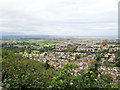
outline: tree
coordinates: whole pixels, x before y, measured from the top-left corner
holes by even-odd
[[[48,87],[50,82],[55,74],[55,70],[51,68],[46,69],[45,64],[41,62],[25,58],[21,56],[18,55],[20,54],[14,54],[11,50],[10,52],[6,50],[3,50],[3,54],[2,65],[3,63],[2,72],[2,86],[8,88],[18,88],[22,89],[29,88],[44,88],[44,89]]]
[[[71,72],[72,74],[72,69],[77,68],[75,67],[79,67],[75,64],[71,63],[68,63],[64,65],[64,69],[63,67],[59,72],[58,70],[58,75],[53,77],[53,78],[50,84],[49,88],[55,89],[53,88],[60,89],[72,89],[70,88],[74,85],[71,83],[73,83],[72,79],[73,80],[75,76],[72,75]]]
[[[80,59],[81,58],[80,55],[76,55],[75,58],[76,59]]]

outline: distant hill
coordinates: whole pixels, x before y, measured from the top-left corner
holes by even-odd
[[[112,39],[116,39],[119,37],[115,36],[80,36],[76,35],[78,36],[74,35],[76,36],[72,35],[6,35],[2,34],[2,37],[0,39],[22,39],[35,38],[101,38]]]

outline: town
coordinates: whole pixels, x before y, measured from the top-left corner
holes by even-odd
[[[49,64],[53,66],[57,69],[59,69],[63,67],[63,64],[70,62],[79,65],[79,68],[76,68],[75,71],[86,70],[88,69],[91,64],[91,61],[95,60],[95,54],[101,50],[101,45],[103,41],[104,40],[98,39],[99,40],[89,39],[91,40],[84,39],[80,40],[78,39],[72,40],[68,39],[64,40],[52,40],[51,38],[51,40],[47,42],[47,39],[46,41],[42,40],[32,40],[31,43],[28,43],[28,40],[24,42],[18,41],[3,41],[3,45],[8,45],[6,46],[13,45],[15,49],[16,48],[25,47],[29,49],[27,46],[27,45],[31,45],[30,50],[31,52],[28,54],[26,50],[24,52],[20,52],[18,53],[23,53],[23,56],[28,57],[32,59],[37,60],[43,62],[49,61]],[[107,52],[104,56],[106,57],[102,58],[101,64],[102,63],[106,61],[109,63],[114,65],[112,66],[116,66],[113,64],[116,63],[115,59],[115,55],[118,50],[120,50],[120,47],[118,47],[117,42],[117,40],[107,40],[108,45],[107,45],[102,49],[107,50],[108,50],[108,54]],[[118,67],[115,67],[111,69],[111,67],[107,67],[103,65],[99,68],[102,73],[108,73],[112,75],[112,77],[117,77],[120,73],[118,73]],[[44,49],[44,51],[40,53],[39,49]],[[31,51],[31,46],[34,49],[32,50]],[[44,44],[45,41],[45,46]],[[44,45],[41,45],[42,44]]]
[[[4,49],[13,50],[15,53],[16,54],[22,55],[22,57],[26,57],[32,60],[38,61],[43,63],[47,63],[50,67],[52,67],[57,71],[62,70],[60,69],[64,68],[64,65],[68,63],[72,63],[77,65],[78,66],[70,71],[72,71],[71,75],[79,76],[77,75],[80,75],[76,72],[83,71],[88,71],[93,64],[97,61],[97,58],[95,57],[100,57],[98,56],[102,55],[97,63],[99,63],[98,71],[102,74],[105,75],[109,74],[114,80],[115,83],[119,82],[119,80],[117,79],[120,75],[120,71],[119,73],[120,67],[119,57],[118,55],[120,48],[117,40],[115,39],[89,39],[71,38],[42,38],[38,39],[21,39],[15,40],[17,39],[11,40],[3,40],[2,45],[2,46]]]

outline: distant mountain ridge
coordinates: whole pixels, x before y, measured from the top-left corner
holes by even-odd
[[[76,38],[103,38],[112,39],[116,39],[119,37],[115,36],[86,36],[72,35],[5,35],[3,34],[1,38],[2,39],[23,39],[27,38],[25,39],[30,38],[73,38],[71,37]]]

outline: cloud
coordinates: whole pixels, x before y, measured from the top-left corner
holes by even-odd
[[[38,35],[36,34],[43,35],[117,35],[117,21],[118,17],[117,12],[118,2],[119,0],[72,0],[1,0],[0,3],[0,27],[2,31],[3,32],[20,33],[30,35],[34,35],[32,34]]]

